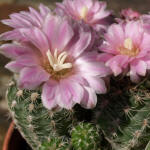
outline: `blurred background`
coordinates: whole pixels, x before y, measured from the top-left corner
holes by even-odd
[[[12,77],[12,76],[11,72],[10,72],[4,68],[5,65],[9,60],[4,57],[5,56],[0,55],[0,150],[2,150],[3,141],[11,120],[8,109],[7,108],[7,104],[5,99],[5,95],[7,87],[8,84]],[[39,4],[39,3],[43,3],[53,9],[55,6],[55,0],[0,0],[0,20],[3,19],[8,18],[9,14],[23,10],[27,10],[29,5],[30,6],[37,8]],[[106,1],[108,4],[108,9],[112,9],[116,15],[121,9],[127,8],[131,8],[138,11],[142,13],[148,13],[146,12],[150,11],[150,0],[103,0]],[[0,33],[10,30],[10,28],[0,23]]]

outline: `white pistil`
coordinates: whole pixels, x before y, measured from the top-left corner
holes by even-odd
[[[57,49],[55,49],[54,53],[54,57],[52,54],[49,49],[47,52],[47,55],[50,65],[53,69],[55,71],[60,71],[64,69],[67,69],[72,68],[72,64],[70,63],[64,63],[67,57],[68,56],[66,52],[63,52],[58,55],[57,51],[58,53]]]

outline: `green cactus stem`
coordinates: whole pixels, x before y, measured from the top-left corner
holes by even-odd
[[[72,130],[71,136],[72,144],[75,149],[76,150],[98,150],[100,147],[101,137],[100,139],[99,129],[94,126],[93,125],[89,123],[85,123],[81,122],[81,123],[78,124],[80,125],[75,126]]]

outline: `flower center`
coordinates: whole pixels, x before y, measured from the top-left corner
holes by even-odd
[[[68,54],[65,52],[59,53],[59,55],[57,50],[56,48],[54,52],[53,55],[49,49],[46,54],[48,58],[44,59],[43,64],[44,69],[50,74],[52,79],[59,81],[61,79],[65,78],[71,74],[75,73],[74,72],[73,66],[72,63],[68,63],[65,61],[68,61],[73,62],[72,58],[67,58]]]
[[[86,17],[88,12],[88,9],[85,5],[81,10],[80,14],[80,18],[84,20],[85,20]]]
[[[119,50],[120,54],[129,56],[130,57],[134,57],[138,55],[139,51],[140,50],[136,47],[135,47],[131,38],[126,38],[124,41],[124,43],[123,48],[122,46]]]
[[[47,56],[49,61],[50,66],[52,67],[55,72],[56,72],[66,69],[72,68],[72,64],[70,63],[65,63],[65,61],[68,55],[66,52],[63,52],[58,55],[58,53],[57,49],[55,49],[54,53],[54,57],[52,54],[49,49],[47,52]]]

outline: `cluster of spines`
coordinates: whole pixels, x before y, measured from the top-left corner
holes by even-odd
[[[13,118],[15,124],[20,131],[22,135],[27,141],[34,150],[38,149],[43,142],[48,140],[53,136],[57,137],[61,137],[65,136],[67,139],[69,134],[68,132],[73,124],[72,121],[75,119],[72,119],[73,115],[73,111],[68,111],[63,109],[50,111],[43,107],[40,95],[41,95],[40,91],[20,90],[19,90],[14,82],[8,89],[7,96],[9,108]]]
[[[95,126],[90,123],[84,123],[82,122],[80,123],[72,129],[71,134],[71,138],[72,144],[75,149],[76,150],[98,150],[100,146],[100,140],[101,142],[99,131],[99,129],[95,127]]]
[[[61,138],[51,137],[49,140],[49,141],[42,143],[42,144],[39,149],[40,150],[70,150],[71,148],[68,141],[65,141]]]
[[[105,138],[111,145],[113,150],[141,150],[140,147],[144,144],[148,142],[145,137],[143,141],[143,136],[147,137],[146,136],[150,137],[149,134],[148,130],[150,123],[150,95],[149,97],[150,92],[149,91],[145,85],[146,84],[145,82],[141,82],[140,84],[136,86],[132,85],[127,86],[121,90],[117,87],[118,88],[114,91],[121,91],[117,93],[110,91],[108,95],[104,96],[101,97],[101,101],[97,106],[95,110],[94,121],[97,125],[98,124],[104,134]]]

